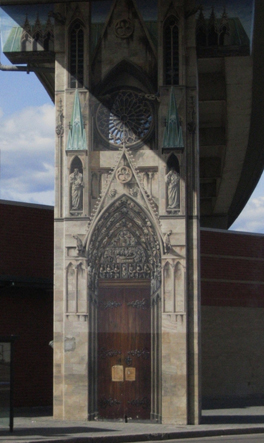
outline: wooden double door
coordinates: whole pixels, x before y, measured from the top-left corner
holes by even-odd
[[[98,324],[98,353],[97,364],[98,370],[97,383],[98,413],[100,418],[113,419],[121,418],[144,419],[150,419],[151,393],[151,318],[150,295],[150,281],[139,281],[135,282],[118,280],[99,280]]]

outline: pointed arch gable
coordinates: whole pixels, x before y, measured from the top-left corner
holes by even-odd
[[[74,270],[74,266],[72,262],[69,262],[67,266],[66,265],[66,270],[68,273],[70,269],[73,268]]]
[[[83,163],[79,156],[78,157],[77,155],[73,157],[70,164],[70,173],[72,173],[76,167],[77,168],[79,169],[79,172],[83,173]]]
[[[171,153],[166,163],[167,163],[167,166],[168,170],[174,169],[177,173],[180,173],[180,166],[178,157],[173,153]]]
[[[142,27],[146,37],[148,43],[156,59],[157,57],[157,52],[152,40],[149,32],[148,29],[145,24],[142,16],[139,10],[135,1],[131,0],[130,5],[132,12],[133,19],[137,18],[139,22],[141,27]],[[95,59],[104,38],[107,33],[107,28],[113,24],[113,18],[116,8],[117,10],[118,4],[118,0],[114,0],[108,15],[105,21],[105,24],[102,30],[100,38],[99,38],[94,52],[93,61]],[[133,34],[132,32],[131,35]]]
[[[104,71],[107,65],[112,64],[112,52],[115,51],[115,58],[121,60],[125,58],[133,59],[138,64],[144,66],[144,69],[152,79],[153,83],[157,83],[156,74],[157,52],[146,26],[134,0],[127,2],[116,0],[113,1],[111,10],[99,37],[94,50],[91,63],[93,72],[92,81],[94,85],[98,85],[98,81],[102,81],[106,71]],[[122,36],[117,33],[118,25],[124,20],[129,24],[127,28],[132,29],[131,32]],[[125,42],[125,44],[117,45],[115,40]],[[137,56],[134,55],[139,46],[143,49],[139,51]],[[124,10],[128,9],[128,16],[124,16]],[[106,62],[102,65],[102,59]],[[123,3],[128,4],[126,8]],[[116,49],[119,47],[120,51]]]

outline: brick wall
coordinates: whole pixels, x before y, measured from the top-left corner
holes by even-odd
[[[53,337],[53,297],[52,290],[53,268],[53,208],[8,202],[0,202],[0,292],[0,336],[17,335],[18,338],[14,346],[14,370],[15,374],[14,401],[14,406],[39,406],[52,405],[53,351],[49,344]]]
[[[26,288],[9,288],[4,290],[0,288],[0,336],[17,335],[18,339],[15,341],[14,350],[14,404],[16,407],[23,406],[23,407],[52,405],[53,355],[53,351],[49,344],[53,337],[53,298],[52,293],[41,290]]]
[[[201,232],[201,287],[202,305],[213,306],[264,307],[264,235],[257,235],[241,233],[237,233],[229,231],[203,230]]]
[[[201,230],[201,286],[202,308],[202,385],[203,407],[231,407],[263,404],[264,398],[264,354],[262,345],[264,333],[264,235],[257,235],[231,232],[229,231]]]
[[[15,204],[10,202],[0,202],[0,252],[0,275],[18,276],[40,278],[52,278],[53,274],[53,208],[45,207],[38,205]]]

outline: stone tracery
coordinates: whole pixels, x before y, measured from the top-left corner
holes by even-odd
[[[153,129],[153,110],[151,105],[144,95],[132,90],[122,90],[117,93],[112,93],[110,102],[107,106],[100,104],[97,110],[96,118],[97,128],[101,136],[113,147],[119,147],[124,143],[132,148],[147,138],[151,133]]]

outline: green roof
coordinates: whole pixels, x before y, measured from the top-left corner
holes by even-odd
[[[249,46],[250,42],[248,37],[243,27],[239,18],[229,18],[228,23],[230,31],[229,36],[230,46]],[[4,53],[21,52],[21,38],[23,31],[23,27],[13,27],[4,45],[3,50]],[[102,33],[104,25],[103,23],[93,23],[92,26],[92,51],[94,50]],[[146,28],[147,28],[153,43],[156,48],[157,46],[157,22],[151,21],[145,21]],[[208,18],[204,21],[208,22]]]
[[[3,50],[4,53],[13,52],[21,52],[21,37],[23,32],[23,28],[21,27],[13,27],[11,30],[9,35],[4,45]]]
[[[173,86],[170,92],[170,101],[168,109],[167,118],[167,122],[164,134],[163,141],[163,148],[184,148],[182,130],[179,119],[177,105]]]
[[[69,131],[67,146],[66,150],[86,150],[87,148],[86,134],[85,132],[83,119],[81,109],[78,90],[76,88],[72,114],[71,123],[71,127]]]

